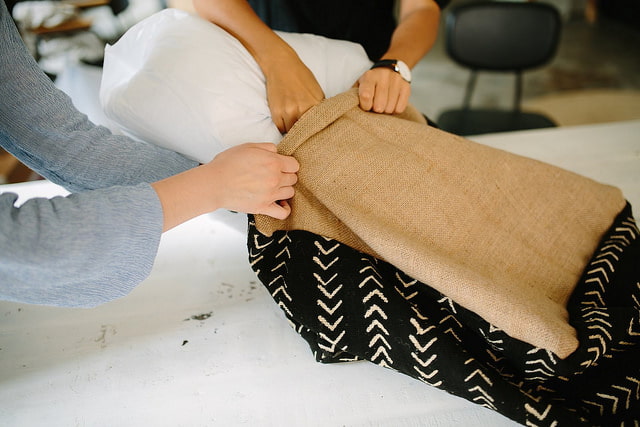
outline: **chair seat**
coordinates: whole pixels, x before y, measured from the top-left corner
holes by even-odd
[[[452,60],[470,71],[461,107],[456,110],[444,112],[436,121],[441,129],[463,136],[530,129],[556,127],[555,123],[544,115],[520,111],[523,89],[522,77],[525,72],[548,63],[553,57],[557,49],[562,22],[558,10],[549,2],[473,1],[452,5],[446,16],[445,32],[447,53]],[[477,110],[473,105],[472,99],[478,75],[485,72],[502,73],[515,75],[512,109],[499,110],[478,105]]]
[[[452,110],[446,111],[439,116],[437,123],[439,128],[451,133],[463,136],[530,129],[555,127],[557,124],[549,118],[541,114],[525,112],[482,109],[462,110]]]

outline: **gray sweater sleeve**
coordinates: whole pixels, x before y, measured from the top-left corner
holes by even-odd
[[[92,307],[127,294],[149,274],[158,248],[162,226],[161,208],[155,192],[146,184],[133,187],[115,187],[74,194],[67,197],[41,198],[31,199],[17,209],[14,205],[17,195],[9,193],[0,194],[0,246],[2,250],[0,257],[0,299],[37,304],[77,307]]]
[[[77,193],[67,197],[32,200],[17,208],[13,194],[0,194],[0,298],[37,304],[91,307],[126,294],[149,274],[158,246],[162,228],[162,209],[156,194],[149,183],[194,167],[196,163],[170,151],[112,134],[105,128],[94,125],[74,108],[69,98],[57,89],[41,71],[23,44],[9,15],[3,0],[0,4],[0,145],[41,175]]]
[[[3,147],[41,175],[72,191],[109,187],[113,185],[134,185],[144,182],[153,182],[195,166],[196,163],[174,152],[146,143],[132,140],[120,135],[114,135],[106,128],[92,124],[86,116],[75,109],[69,97],[55,87],[48,77],[40,70],[19,36],[3,2],[0,9],[0,140]]]

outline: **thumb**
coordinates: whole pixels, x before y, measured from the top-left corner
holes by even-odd
[[[291,212],[291,207],[287,201],[282,201],[278,202],[274,202],[262,211],[261,213],[268,216],[272,217],[276,219],[283,220],[287,218]]]

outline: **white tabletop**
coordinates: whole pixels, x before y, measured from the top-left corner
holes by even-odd
[[[514,424],[500,415],[395,372],[365,362],[325,365],[316,363],[306,344],[290,327],[248,265],[244,233],[239,230],[244,222],[239,214],[205,215],[164,234],[152,275],[126,297],[91,310],[65,309],[0,302],[0,425],[39,426],[136,426],[143,425],[168,426],[241,425],[279,426],[508,426]],[[634,206],[640,206],[640,121],[615,124],[523,132],[476,137],[477,141],[543,160],[621,187]],[[16,191],[23,197],[62,195],[64,191],[45,181],[0,187],[0,191]]]

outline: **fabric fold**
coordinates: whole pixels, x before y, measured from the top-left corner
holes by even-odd
[[[267,237],[277,230],[304,230],[333,239],[392,264],[410,276],[427,284],[515,338],[551,351],[564,359],[579,346],[574,329],[569,325],[566,304],[603,235],[627,203],[619,190],[554,166],[479,144],[425,125],[423,116],[412,107],[402,116],[390,116],[361,111],[355,89],[324,101],[310,110],[301,118],[278,146],[279,153],[296,156],[301,166],[290,218],[283,221],[256,215],[256,228]]]

